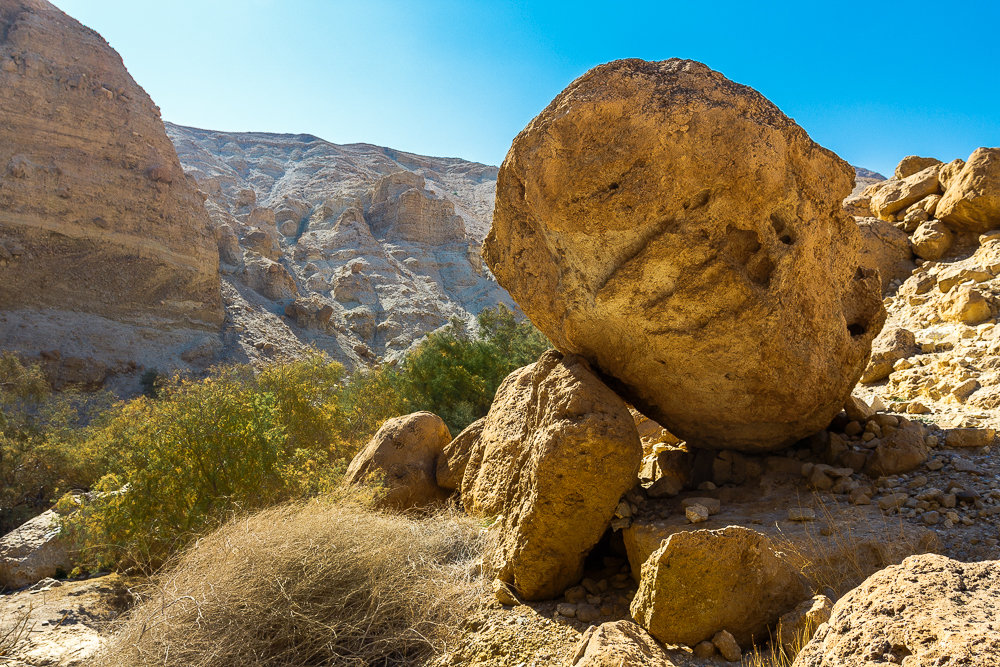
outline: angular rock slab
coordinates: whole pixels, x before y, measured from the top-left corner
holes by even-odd
[[[937,667],[1000,665],[1000,561],[963,563],[938,555],[927,554],[908,558],[900,564],[889,567],[875,574],[835,604],[829,621],[818,630],[793,663],[793,667],[852,667],[856,665],[933,665]]]
[[[575,81],[517,136],[500,170],[493,225],[484,245],[484,257],[499,281],[559,350],[584,356],[638,408],[692,446],[760,451],[778,448],[826,427],[863,371],[871,343],[885,319],[877,273],[861,268],[859,233],[852,219],[841,211],[841,202],[851,191],[854,173],[848,164],[820,146],[764,97],[697,62],[673,59],[661,62],[622,60],[599,66]]]
[[[49,510],[28,521],[9,533],[0,538],[0,587],[8,589],[18,589],[35,583],[47,577],[53,577],[60,573],[66,574],[73,566],[67,541],[60,535],[61,531],[60,515],[53,510]]]
[[[663,643],[693,646],[723,630],[729,631],[743,648],[766,638],[780,617],[810,595],[804,579],[792,561],[776,550],[773,542],[764,534],[739,526],[730,526],[720,530],[700,530],[675,533],[660,546],[643,565],[639,589],[631,605],[631,613],[636,622]]]
[[[642,449],[634,422],[624,402],[595,376],[583,359],[549,350],[537,362],[512,373],[502,382],[470,455],[462,480],[461,495],[466,510],[472,515],[493,519],[495,546],[486,560],[495,577],[511,585],[524,600],[553,598],[582,578],[584,558],[607,530],[621,496],[636,484]]]
[[[354,457],[345,473],[344,482],[348,484],[374,483],[385,493],[379,500],[381,505],[399,510],[428,506],[447,497],[447,492],[436,484],[436,470],[437,460],[443,449],[451,440],[450,431],[441,418],[429,412],[418,412],[391,419],[385,422],[365,448]]]
[[[700,659],[681,649],[663,647],[647,632],[631,621],[621,620],[590,627],[583,633],[574,655],[569,660],[570,667],[620,667],[625,664],[631,667],[706,667],[719,664],[728,664],[721,661]]]

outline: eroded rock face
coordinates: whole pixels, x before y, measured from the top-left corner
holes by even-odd
[[[909,277],[915,267],[909,239],[906,233],[887,222],[868,217],[858,221],[858,227],[862,237],[861,262],[864,267],[878,269],[881,278],[883,292],[887,292],[893,280],[902,281]]]
[[[23,313],[20,323],[27,328],[37,326],[42,313],[59,313],[74,337],[97,339],[107,335],[108,323],[155,324],[154,329],[217,329],[223,318],[218,270],[219,254],[201,199],[185,177],[153,102],[126,70],[120,57],[101,37],[43,0],[3,0],[0,4],[0,194],[0,241],[20,250],[0,267],[0,310]],[[32,353],[31,345],[50,345],[63,333],[35,334],[28,340],[0,338],[0,344]],[[93,344],[74,352],[102,357],[104,362],[117,360]],[[98,317],[106,325],[89,330]],[[120,339],[112,347],[124,348]]]
[[[662,62],[618,61],[597,67],[570,85],[516,139],[500,171],[493,225],[483,250],[488,265],[532,320],[561,350],[579,354],[616,380],[629,400],[692,446],[760,451],[776,448],[823,428],[839,409],[865,365],[871,342],[885,319],[876,274],[861,268],[857,225],[841,211],[841,202],[851,189],[853,176],[850,166],[810,140],[806,133],[762,96],[699,63],[674,59]]]
[[[622,400],[596,377],[583,359],[549,350],[533,364],[512,373],[500,387],[467,463],[460,492],[466,510],[477,517],[497,517],[493,527],[497,541],[488,566],[523,599],[534,600],[554,597],[581,578],[585,557],[606,531],[621,496],[635,484],[642,450],[632,417]]]
[[[633,619],[664,643],[694,646],[723,630],[730,632],[740,645],[746,647],[765,638],[781,616],[808,597],[808,590],[800,572],[791,561],[783,556],[767,536],[740,526],[730,526],[720,530],[703,530],[679,532],[672,535],[643,564],[639,589],[631,605]]]
[[[448,493],[435,482],[436,461],[442,450],[452,440],[448,428],[440,417],[428,412],[417,412],[386,421],[365,448],[354,457],[345,474],[344,483],[349,484],[371,483],[381,488],[380,503],[387,507],[400,510],[427,506],[444,499]]]
[[[934,665],[940,667],[1000,664],[1000,629],[997,625],[998,592],[1000,588],[1000,561],[963,563],[938,555],[927,554],[908,558],[875,574],[835,604],[829,622],[820,629],[795,660],[794,667],[851,667],[862,664]]]

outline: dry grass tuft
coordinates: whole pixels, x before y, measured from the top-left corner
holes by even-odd
[[[457,627],[482,592],[477,565],[482,549],[477,525],[450,513],[413,517],[377,513],[354,501],[320,500],[276,507],[229,523],[189,547],[143,596],[143,601],[121,623],[92,666],[226,667],[231,666],[407,665],[421,663],[442,650],[457,636]]]

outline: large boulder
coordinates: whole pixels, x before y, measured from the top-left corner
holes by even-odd
[[[960,172],[949,181],[948,188],[937,207],[937,217],[956,229],[981,232],[1000,227],[1000,147],[994,148],[977,148],[962,167]]]
[[[345,474],[345,484],[373,484],[381,489],[380,504],[398,510],[427,506],[444,499],[448,493],[436,484],[436,463],[443,449],[451,440],[450,431],[441,418],[429,412],[418,412],[386,421],[363,450],[354,457]]]
[[[643,564],[639,588],[630,608],[633,619],[663,643],[694,645],[711,638],[722,629],[730,632],[741,646],[748,647],[755,641],[765,640],[781,616],[809,597],[809,590],[801,573],[792,561],[776,550],[775,545],[766,535],[741,526],[730,526],[720,530],[683,531],[671,535]]]
[[[502,285],[559,350],[580,354],[602,371],[635,406],[693,446],[758,451],[781,447],[823,428],[837,412],[859,376],[885,316],[876,272],[860,268],[858,227],[839,207],[854,183],[851,166],[820,146],[764,97],[697,62],[674,59],[661,62],[622,60],[599,66],[572,83],[518,135],[500,170],[493,226],[484,246],[484,257]]]
[[[64,577],[72,567],[71,555],[67,540],[61,536],[61,523],[60,516],[55,510],[48,510],[0,538],[0,587],[7,589],[18,589],[35,583],[47,577],[54,577],[61,573]]]
[[[875,574],[836,603],[829,621],[819,629],[795,660],[794,667],[853,667],[857,665],[904,665],[946,667],[1000,665],[1000,627],[996,610],[1000,607],[1000,561],[963,563],[938,555],[927,554],[908,558]]]
[[[535,363],[514,372],[501,384],[470,455],[462,481],[461,494],[465,509],[475,516],[497,518],[493,525],[496,543],[487,565],[499,579],[512,586],[521,598],[533,600],[555,597],[582,577],[584,559],[606,530],[622,495],[636,484],[642,447],[632,418],[624,402],[597,377],[582,358],[549,350]]]

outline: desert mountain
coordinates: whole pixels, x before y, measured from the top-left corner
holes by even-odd
[[[226,354],[237,358],[295,354],[313,344],[352,367],[404,352],[418,339],[456,317],[469,322],[483,307],[513,303],[480,261],[479,248],[491,221],[497,168],[460,159],[426,157],[366,144],[337,145],[310,135],[217,132],[166,124],[186,173],[193,177],[207,197],[206,206],[213,221],[219,245],[228,318]]]
[[[217,256],[203,203],[185,178],[154,103],[128,73],[119,55],[97,34],[43,0],[0,0],[0,203],[0,348],[17,350],[32,357],[42,352],[51,374],[58,381],[98,383],[115,370],[125,371],[138,365],[181,366],[199,353],[199,340],[217,330],[223,319]]]

